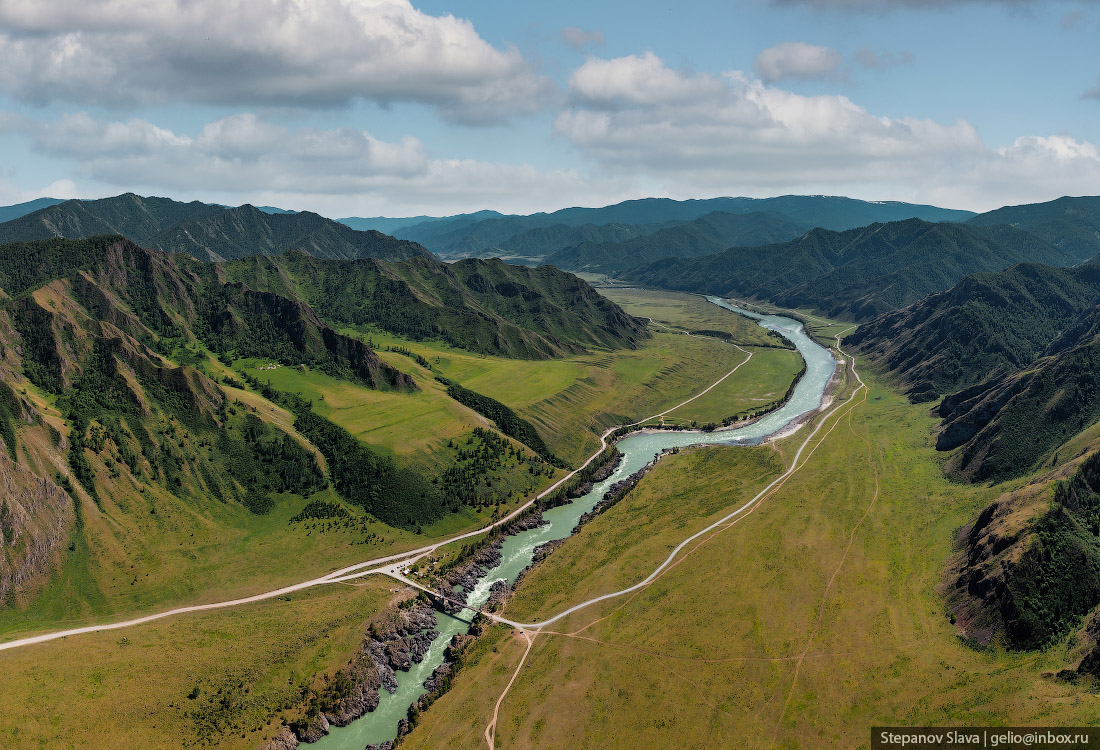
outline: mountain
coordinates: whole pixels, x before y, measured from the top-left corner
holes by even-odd
[[[253,256],[219,266],[226,278],[257,289],[301,299],[316,309],[320,316],[336,326],[374,326],[400,336],[416,339],[440,339],[471,351],[521,358],[543,358],[583,352],[590,348],[634,348],[649,335],[644,326],[578,278],[552,267],[531,268],[509,265],[499,260],[466,259],[449,265],[424,257],[397,263],[376,260],[330,261],[292,252],[277,257]]]
[[[741,198],[722,198],[680,201],[664,198],[651,198],[627,201],[600,208],[568,208],[550,213],[538,213],[525,216],[495,216],[478,221],[475,214],[393,228],[394,236],[419,242],[443,257],[465,257],[501,254],[496,248],[506,247],[511,237],[537,228],[561,225],[577,227],[589,224],[599,226],[611,224],[632,225],[656,225],[691,221],[715,212],[734,214],[763,213],[781,214],[800,226],[844,230],[873,223],[918,218],[928,221],[963,221],[975,215],[971,212],[895,202],[871,202],[832,196],[783,196],[763,199]],[[545,252],[530,253],[541,257]]]
[[[64,284],[68,296],[90,311],[92,320],[103,319],[138,342],[153,347],[159,339],[182,337],[200,340],[215,353],[249,357],[279,358],[287,364],[303,364],[377,388],[407,388],[411,383],[406,376],[381,362],[367,346],[324,325],[304,302],[225,281],[214,266],[186,258],[147,250],[120,236],[107,235],[76,241],[55,239],[0,246],[0,287],[15,300],[16,315],[37,319],[54,315],[25,293],[51,283]],[[64,390],[81,367],[66,365],[69,336],[64,334],[54,342],[44,333],[34,338],[33,352],[42,351],[43,359],[32,359],[44,380]]]
[[[791,240],[804,234],[809,228],[780,214],[762,213],[733,214],[715,212],[688,222],[680,223],[625,240],[612,242],[587,242],[559,250],[546,257],[543,262],[569,270],[609,274],[622,272],[642,264],[670,257],[690,258],[710,254],[733,245],[745,246],[769,244]]]
[[[293,214],[300,213],[299,211],[282,209],[277,207],[267,206],[259,206],[258,209],[263,212],[269,214]]]
[[[655,232],[669,224],[622,224],[614,223],[604,225],[585,224],[578,226],[558,224],[526,230],[510,237],[496,246],[504,257],[519,257],[535,262],[542,262],[555,253],[580,245],[614,244]]]
[[[1082,430],[1100,419],[1100,338],[1093,337],[1058,354],[1041,358],[1022,370],[997,377],[944,398],[938,412],[944,421],[936,443],[939,450],[956,450],[948,464],[949,473],[968,481],[997,481],[1025,474],[1052,456],[1059,447]]]
[[[908,305],[929,294],[950,288],[965,275],[982,271],[999,271],[1016,263],[1033,261],[1056,265],[1070,265],[1074,256],[1011,226],[977,227],[946,223],[934,224],[915,219],[838,232],[817,228],[792,241],[757,247],[734,247],[714,255],[691,259],[670,258],[647,264],[622,274],[622,278],[643,285],[692,292],[766,299],[785,307],[817,309],[836,319],[863,320]]]
[[[1072,268],[1057,268],[1030,263],[1017,265],[999,273],[984,273],[967,276],[950,290],[932,295],[908,307],[885,314],[866,323],[844,341],[899,379],[913,401],[925,401],[974,385],[994,376],[1007,374],[1033,362],[1048,350],[1059,351],[1074,345],[1058,342],[1064,331],[1066,342],[1079,342],[1089,338],[1089,332],[1071,330],[1093,320],[1077,321],[1100,297],[1100,265],[1089,264]]]
[[[761,199],[740,197],[677,201],[669,199],[655,198],[627,201],[603,208],[568,208],[549,214],[556,223],[574,224],[587,223],[636,223],[673,220],[688,221],[713,212],[734,213],[779,213],[806,226],[840,230],[862,226],[875,222],[886,222],[917,218],[932,222],[963,221],[973,216],[972,212],[890,201],[874,202],[835,196],[804,196],[789,195]]]
[[[424,247],[372,231],[360,232],[310,212],[268,214],[250,205],[228,208],[197,202],[184,203],[165,198],[149,198],[126,193],[115,197],[90,201],[71,200],[42,209],[0,225],[0,243],[35,240],[57,237],[76,239],[109,234],[120,234],[145,247],[172,252],[186,252],[201,260],[214,261],[259,253],[276,254],[288,249],[300,249],[323,257],[340,258],[377,257],[399,259],[428,254]]]
[[[489,209],[476,212],[445,217],[420,216],[400,218],[378,217],[347,217],[336,220],[356,230],[364,231],[373,229],[388,234],[392,234],[401,229],[419,225],[439,222],[472,223],[485,219],[500,217],[504,214]]]
[[[950,566],[946,591],[949,608],[964,634],[978,643],[988,644],[1000,637],[1012,649],[1036,649],[1048,646],[1076,628],[1086,614],[1100,602],[1100,453],[1095,453],[1054,472],[1048,472],[1020,488],[1003,494],[983,509],[972,524],[960,533],[961,548]],[[1100,622],[1095,614],[1087,629],[1093,640],[1077,669],[1083,676],[1100,674],[1100,641],[1096,641]]]
[[[376,258],[398,260],[429,254],[422,246],[371,230],[360,232],[310,212],[269,215],[249,205],[245,205],[180,222],[161,231],[149,239],[148,246],[168,252],[185,252],[203,260],[216,261],[259,254],[275,255],[290,249],[296,249],[320,257],[334,259]]]
[[[625,347],[648,335],[641,324],[575,277],[555,269],[516,268],[497,261],[474,260],[447,266],[426,255],[401,262],[322,260],[295,250],[274,258],[259,256],[217,264],[141,247],[123,236],[113,235],[74,240],[57,238],[0,245],[0,531],[0,601],[21,605],[55,577],[64,582],[71,603],[81,609],[103,599],[96,576],[104,571],[163,564],[162,577],[180,561],[193,561],[191,534],[222,533],[238,542],[256,529],[249,520],[296,496],[297,507],[328,513],[336,500],[390,525],[412,530],[465,508],[481,509],[529,484],[534,471],[551,471],[544,461],[557,462],[533,427],[502,404],[451,382],[458,419],[482,425],[480,412],[541,454],[536,455],[485,426],[467,427],[461,445],[440,442],[430,455],[398,456],[368,445],[322,414],[302,395],[278,390],[251,374],[256,360],[295,368],[294,378],[318,378],[380,391],[381,398],[422,408],[426,370],[415,378],[382,360],[367,342],[337,331],[328,318],[399,328],[413,320],[423,332],[483,351],[539,358],[597,347]],[[161,582],[133,580],[139,598]],[[372,283],[377,294],[358,297]]]
[[[1078,261],[1084,260],[1100,254],[1100,197],[1063,197],[1049,202],[1005,207],[973,217],[966,223],[976,226],[1009,225],[1028,231],[1067,252]]]
[[[39,198],[28,202],[7,206],[0,207],[0,223],[10,221],[35,211],[65,202],[63,199],[47,198]]]

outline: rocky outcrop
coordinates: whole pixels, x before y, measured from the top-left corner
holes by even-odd
[[[312,743],[327,734],[330,726],[346,726],[377,708],[380,701],[379,691],[383,689],[393,694],[397,688],[396,670],[409,670],[413,664],[421,662],[438,635],[434,610],[429,603],[414,599],[411,607],[397,607],[390,620],[373,623],[358,652],[329,685],[311,696],[312,712],[289,726],[288,731],[298,742]],[[281,745],[265,745],[261,750],[283,750]],[[272,743],[286,740],[282,732]]]
[[[445,683],[446,679],[453,673],[453,664],[449,662],[444,662],[437,667],[432,673],[423,683],[424,688],[430,692],[434,692],[441,689]]]
[[[582,497],[590,493],[593,489],[595,484],[605,480],[610,477],[622,462],[623,458],[623,454],[617,451],[614,458],[600,466],[591,476],[588,480],[567,492],[566,497],[570,499],[574,499]]]
[[[319,713],[309,718],[305,725],[297,728],[296,731],[297,736],[300,741],[309,743],[316,742],[328,733],[329,727],[329,723],[324,713]]]
[[[343,728],[379,706],[379,690],[381,679],[372,654],[361,650],[344,671],[349,687],[337,693],[323,695],[324,703],[324,712],[329,724]]]
[[[295,734],[291,731],[290,727],[283,725],[280,729],[279,733],[272,739],[260,747],[260,750],[296,750],[299,745],[299,741]]]
[[[55,563],[58,555],[66,543],[75,512],[73,498],[50,479],[39,476],[12,461],[5,451],[0,450],[0,602],[21,594],[37,580],[44,579]]]

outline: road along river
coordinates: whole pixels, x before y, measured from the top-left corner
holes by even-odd
[[[503,579],[512,583],[530,563],[537,546],[570,536],[581,516],[595,506],[611,485],[641,470],[664,450],[699,445],[755,445],[786,430],[823,405],[826,389],[837,368],[837,361],[829,350],[815,343],[798,321],[778,316],[763,316],[737,307],[715,297],[708,297],[709,301],[731,311],[757,320],[761,326],[777,332],[794,344],[806,363],[806,370],[791,397],[781,408],[748,425],[710,432],[645,430],[630,435],[617,442],[624,459],[611,476],[595,485],[591,492],[566,505],[545,511],[542,516],[548,524],[504,538],[501,562],[482,577],[468,594],[467,604],[478,607],[487,602],[492,584]],[[394,695],[382,690],[379,707],[345,728],[331,727],[329,735],[310,746],[319,750],[361,750],[365,745],[393,739],[396,735],[398,722],[406,716],[409,707],[425,692],[422,683],[443,660],[443,653],[453,634],[466,632],[474,612],[468,609],[453,617],[439,612],[436,616],[439,635],[420,664],[414,664],[409,672],[397,672],[398,687]]]

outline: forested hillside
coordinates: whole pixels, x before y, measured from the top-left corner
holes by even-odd
[[[1100,254],[1100,197],[1089,196],[1085,197],[1062,197],[1050,202],[1005,207],[973,217],[966,223],[976,226],[1008,225],[1028,231],[1065,251],[1078,261],[1088,259]]]
[[[414,532],[451,514],[513,503],[560,463],[532,425],[492,398],[452,383],[451,394],[422,371],[432,366],[423,357],[396,357],[399,365],[418,369],[420,381],[384,360],[361,338],[343,334],[333,324],[379,328],[378,321],[500,354],[540,358],[581,351],[632,346],[648,335],[643,326],[575,277],[552,268],[530,269],[477,259],[447,267],[426,256],[404,263],[318,260],[300,252],[217,265],[142,247],[115,234],[79,240],[51,239],[0,245],[0,484],[5,489],[0,518],[6,541],[0,560],[0,599],[26,603],[54,579],[80,590],[65,600],[65,608],[99,608],[120,574],[152,549],[157,578],[134,583],[133,596],[164,597],[204,564],[182,546],[197,533],[234,541],[231,554],[244,554],[258,519],[296,497],[314,519],[356,507],[359,528],[379,522]],[[301,389],[317,382],[360,401],[371,393],[420,414],[429,403],[453,438],[426,441],[422,454],[407,455],[364,442],[308,397],[270,385],[263,372],[282,368]],[[386,291],[360,299],[359,292],[372,284]],[[359,543],[372,543],[379,535],[367,532]]]
[[[810,228],[781,214],[765,213],[732,214],[715,212],[691,221],[660,229],[625,241],[605,242],[589,241],[560,249],[547,256],[543,262],[568,270],[608,274],[616,274],[649,262],[671,257],[690,258],[710,254],[731,246],[756,246],[791,240],[805,233]]]
[[[197,202],[184,203],[164,198],[148,198],[129,193],[115,197],[89,201],[71,200],[36,211],[0,225],[0,243],[46,239],[54,237],[77,239],[109,234],[120,234],[145,247],[172,252],[185,252],[201,260],[214,261],[257,254],[277,254],[293,248],[325,258],[381,258],[397,260],[429,254],[422,246],[373,231],[360,232],[310,212],[269,214],[249,205],[229,208]]]
[[[693,292],[768,300],[784,307],[812,308],[838,319],[863,320],[910,304],[931,293],[950,288],[965,275],[981,271],[999,271],[1015,263],[1030,261],[1069,266],[1074,256],[1026,232],[1008,227],[972,227],[955,224],[933,224],[915,219],[907,221],[877,224],[839,233],[818,228],[793,241],[760,247],[729,249],[718,254],[692,259],[668,259],[645,265],[624,274],[624,278],[639,284]]]
[[[928,297],[908,307],[882,315],[861,326],[844,340],[870,359],[896,376],[914,401],[930,400],[1030,364],[1056,342],[1100,296],[1100,265],[1089,264],[1072,268],[1057,268],[1029,263],[1016,265],[1001,273],[982,273],[966,277],[949,290]],[[1077,342],[1085,337],[1075,334]]]
[[[498,260],[467,259],[448,265],[426,258],[397,263],[368,260],[349,262],[325,261],[296,252],[277,257],[255,256],[219,266],[226,278],[245,283],[250,287],[298,297],[312,306],[323,318],[336,325],[373,326],[412,339],[439,339],[471,351],[525,358],[545,358],[593,348],[634,348],[649,335],[644,326],[576,277],[551,267],[529,268],[510,265]]]

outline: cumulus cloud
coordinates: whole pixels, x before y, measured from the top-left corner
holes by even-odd
[[[84,112],[41,122],[18,118],[8,121],[7,131],[25,134],[33,152],[72,160],[74,177],[83,184],[111,185],[119,192],[130,190],[189,195],[226,203],[254,202],[314,210],[328,215],[369,214],[404,215],[475,210],[488,207],[527,212],[580,201],[598,203],[606,197],[638,197],[630,179],[594,178],[569,170],[541,171],[529,165],[430,158],[422,142],[410,136],[391,143],[358,129],[288,128],[245,112],[205,124],[195,135],[181,134],[141,119],[102,121]],[[69,182],[54,185],[59,194],[72,195],[76,186]]]
[[[581,52],[592,46],[602,47],[605,41],[603,32],[598,30],[585,30],[578,27],[567,27],[562,30],[561,35],[563,41],[575,51]]]
[[[786,42],[763,50],[758,56],[756,62],[756,72],[765,82],[772,83],[791,78],[823,78],[837,75],[843,63],[843,57],[835,50],[827,47],[798,42]]]
[[[128,105],[182,100],[210,104],[339,107],[362,99],[383,104],[414,101],[432,105],[448,120],[479,124],[541,109],[555,96],[555,84],[537,74],[515,48],[498,49],[481,38],[470,22],[450,16],[432,16],[415,9],[408,0],[58,0],[46,3],[29,0],[0,2],[0,91],[22,100],[40,103],[57,100],[88,105]]]
[[[990,196],[1015,196],[1018,202],[1047,199],[1062,192],[1085,192],[1100,179],[1100,161],[1092,144],[1063,136],[1017,140],[1012,146],[998,150],[986,147],[973,126],[965,120],[944,123],[911,117],[893,118],[874,115],[842,95],[801,96],[732,70],[721,75],[695,74],[669,68],[658,58],[649,54],[606,60],[589,59],[569,80],[569,93],[574,106],[556,117],[554,131],[609,172],[660,179],[667,192],[766,195],[781,192],[852,192],[860,195],[924,200],[931,194],[949,199],[948,204],[966,207],[993,207]]]
[[[681,168],[684,172],[699,170],[750,173],[787,180],[788,169],[837,171],[863,170],[872,162],[883,163],[935,153],[942,154],[973,148],[979,141],[974,129],[963,120],[945,126],[928,120],[877,118],[843,96],[801,96],[766,84],[737,71],[721,75],[693,74],[668,68],[655,55],[588,61],[570,78],[569,90],[576,107],[557,116],[555,131],[602,162],[623,167]]]
[[[1089,89],[1082,93],[1082,99],[1091,99],[1095,100],[1100,101],[1100,85],[1096,86],[1096,87]]]

